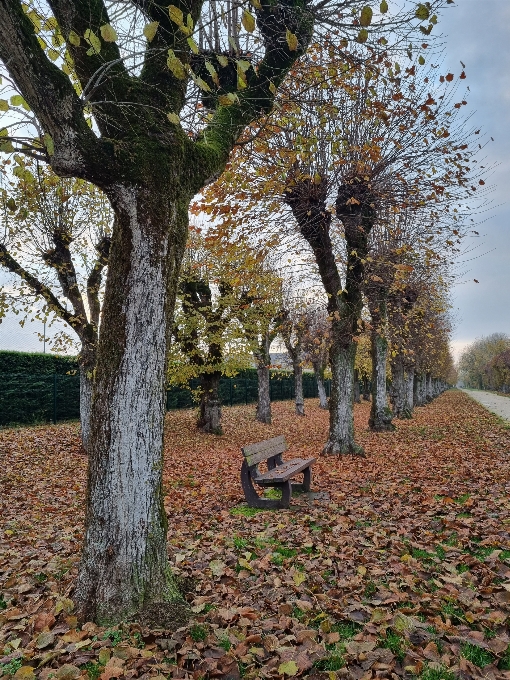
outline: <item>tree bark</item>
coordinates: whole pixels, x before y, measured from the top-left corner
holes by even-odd
[[[430,372],[426,373],[425,383],[426,402],[431,402],[434,398],[432,383],[432,376]]]
[[[394,416],[400,419],[407,419],[412,417],[412,402],[409,401],[409,371],[406,376],[403,358],[398,353],[391,362],[392,378],[393,404],[393,408]],[[412,397],[412,381],[411,383],[411,399]],[[414,379],[411,376],[411,381]]]
[[[257,367],[258,383],[258,399],[256,413],[256,420],[265,424],[271,424],[272,420],[270,393],[270,370],[268,365],[259,366]]]
[[[320,408],[326,410],[329,408],[327,396],[324,381],[324,367],[321,367],[318,362],[312,362],[314,372],[317,383],[319,400],[319,404]]]
[[[370,381],[367,375],[363,379],[363,400],[366,401],[370,401],[371,399],[371,388]]]
[[[414,367],[408,367],[405,374],[406,390],[405,394],[406,396],[406,400],[404,406],[404,414],[409,413],[404,417],[412,418],[413,410],[415,404],[414,399],[414,394],[415,372]]]
[[[426,397],[425,376],[422,372],[415,373],[414,380],[414,392],[413,397],[414,405],[420,407],[425,405],[426,401]]]
[[[171,576],[166,549],[167,520],[163,503],[162,480],[163,456],[163,429],[165,409],[166,361],[179,267],[187,234],[187,200],[170,202],[171,192],[160,179],[153,187],[118,185],[110,188],[109,196],[117,218],[112,240],[94,387],[84,547],[74,599],[82,619],[106,623],[117,622],[151,610],[156,605],[161,612],[165,606],[181,613],[186,607]]]
[[[374,431],[388,431],[393,430],[392,419],[393,415],[388,405],[387,395],[386,376],[388,346],[388,342],[378,327],[385,324],[385,302],[381,298],[377,303],[377,313],[373,309],[373,305],[371,311],[373,327],[371,334],[372,378],[372,402],[369,423],[370,429]]]
[[[221,406],[221,401],[219,393],[219,384],[221,377],[221,372],[204,373],[200,378],[202,392],[201,394],[199,416],[197,426],[203,432],[222,436],[223,432],[221,422],[221,417],[222,413]]]
[[[359,377],[359,373],[358,369],[355,369],[354,374],[354,402],[357,403],[361,403],[360,382]]]
[[[302,362],[299,357],[295,362],[293,358],[294,387],[295,385],[295,410],[297,415],[301,416],[305,416],[304,404],[303,389],[303,375]]]
[[[91,371],[84,366],[80,364],[80,419],[82,444],[85,452],[89,453],[90,446],[91,426],[91,411],[92,405],[93,377]]]
[[[330,351],[330,358],[332,375],[330,405],[330,425],[328,441],[323,450],[323,455],[334,455],[351,453],[362,454],[362,449],[355,444],[354,437],[353,404],[354,400],[354,365],[357,347],[357,343],[353,342],[346,347],[333,341]]]

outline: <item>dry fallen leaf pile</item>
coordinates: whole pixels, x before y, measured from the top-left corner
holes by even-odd
[[[414,420],[398,422],[397,432],[377,434],[366,431],[369,404],[356,406],[358,438],[368,457],[322,458],[314,465],[313,489],[326,495],[315,500],[297,495],[290,510],[249,511],[244,504],[239,480],[240,446],[284,433],[289,444],[288,457],[317,456],[326,437],[328,415],[309,400],[305,419],[294,415],[291,403],[275,403],[273,426],[264,426],[253,421],[253,406],[224,409],[225,436],[217,437],[196,433],[192,411],[171,412],[167,419],[166,503],[170,524],[170,558],[195,616],[186,627],[176,630],[151,630],[135,623],[104,629],[90,623],[80,626],[73,613],[72,591],[81,541],[86,458],[81,452],[76,424],[0,431],[1,470],[0,619],[0,675],[18,680],[83,680],[190,678],[415,678],[445,680],[456,678],[510,678],[510,436],[499,421],[459,391],[451,391],[415,413]]]

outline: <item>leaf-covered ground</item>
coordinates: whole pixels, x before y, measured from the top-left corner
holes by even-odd
[[[289,511],[246,511],[239,480],[240,446],[284,433],[290,446],[288,456],[317,456],[326,437],[328,415],[309,400],[305,419],[293,414],[292,403],[274,403],[274,424],[269,427],[253,422],[253,406],[224,409],[225,435],[221,438],[196,433],[193,412],[169,413],[167,424],[166,505],[170,521],[170,557],[195,614],[186,629],[150,630],[137,623],[106,629],[87,623],[80,627],[73,613],[72,591],[81,540],[86,459],[81,453],[76,424],[0,431],[1,472],[0,617],[0,674],[19,680],[141,678],[342,678],[510,678],[510,437],[501,422],[457,390],[416,411],[414,420],[398,422],[397,432],[373,435],[366,430],[369,404],[356,406],[357,437],[366,449],[367,458],[321,458],[314,467],[313,489],[326,493],[330,499],[298,497]]]

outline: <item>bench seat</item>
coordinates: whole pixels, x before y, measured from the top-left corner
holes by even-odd
[[[312,465],[316,460],[315,458],[307,459],[302,459],[298,458],[286,462],[265,473],[260,474],[253,479],[256,483],[262,486],[272,486],[276,483],[281,482],[285,482]]]

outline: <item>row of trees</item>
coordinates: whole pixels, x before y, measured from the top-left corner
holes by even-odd
[[[357,453],[352,418],[356,350],[364,325],[370,323],[374,393],[371,423],[376,430],[389,427],[385,391],[389,346],[402,361],[405,383],[411,374],[443,377],[436,367],[447,364],[444,342],[433,343],[438,355],[424,359],[425,336],[412,333],[416,325],[446,338],[445,305],[448,262],[466,228],[465,218],[481,180],[474,156],[478,131],[468,129],[458,114],[466,100],[456,96],[453,74],[440,75],[435,67],[425,68],[439,9],[453,0],[405,1],[397,12],[385,0],[372,7],[363,0],[302,0],[235,2],[216,0],[112,4],[51,0],[46,4],[6,0],[0,4],[1,113],[0,150],[8,154],[8,167],[37,202],[47,189],[38,166],[47,164],[59,179],[48,183],[59,202],[39,242],[27,240],[45,264],[20,262],[30,221],[25,202],[7,193],[4,203],[5,232],[0,248],[0,261],[76,332],[81,344],[82,375],[90,406],[90,428],[85,437],[90,457],[85,539],[75,598],[81,618],[107,623],[184,606],[166,560],[167,521],[162,500],[164,394],[173,339],[186,355],[189,368],[214,377],[221,349],[216,340],[234,292],[228,278],[204,273],[216,265],[196,265],[193,242],[187,252],[189,204],[198,192],[222,243],[245,244],[247,250],[275,252],[280,279],[283,259],[302,269],[327,311],[332,392],[327,453]],[[289,331],[292,308],[268,326],[259,319],[260,297],[256,275],[236,313],[239,329],[252,340],[262,385],[267,376],[269,343],[277,322],[297,369],[302,364],[299,331]],[[71,200],[86,182],[94,185],[105,208],[105,227],[89,222]],[[425,394],[432,381],[417,377],[417,396]],[[208,338],[202,332],[206,322],[216,329]],[[92,255],[82,256],[85,240]],[[174,314],[178,293],[180,321]]]
[[[510,337],[502,333],[496,333],[476,340],[465,348],[459,360],[459,377],[465,387],[477,389],[486,389],[506,392],[510,391]]]

